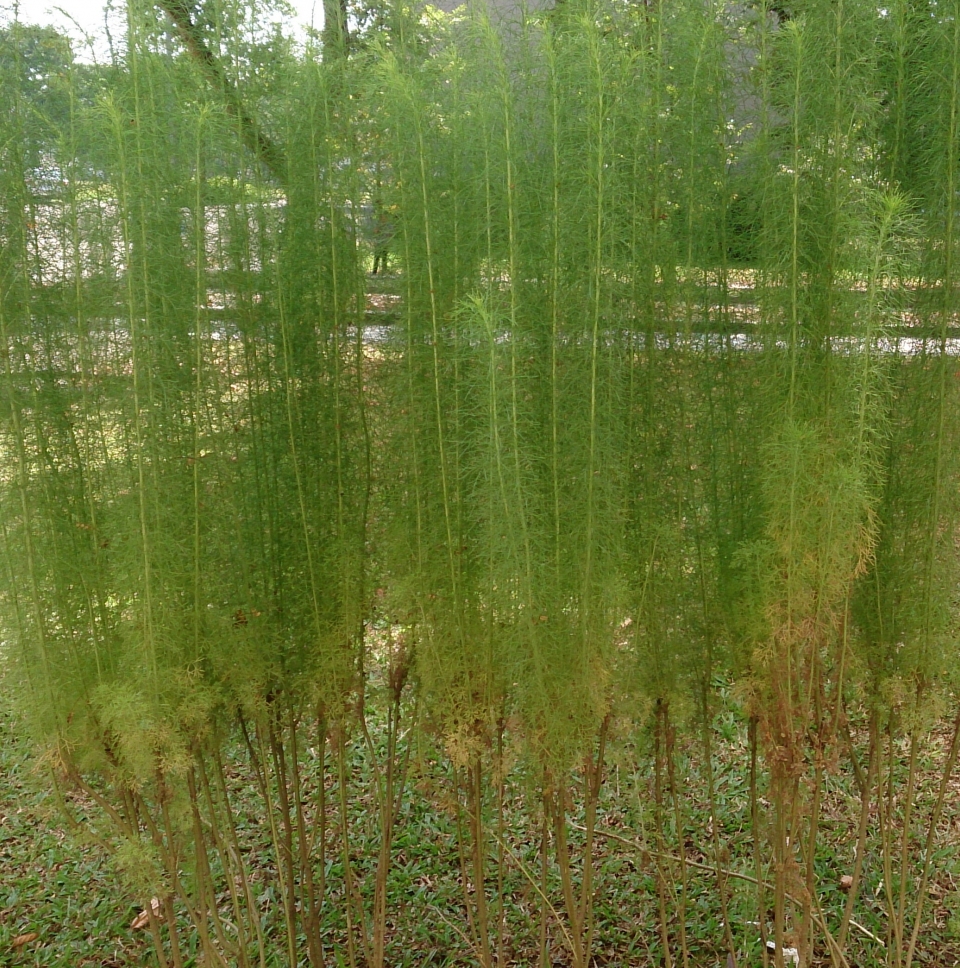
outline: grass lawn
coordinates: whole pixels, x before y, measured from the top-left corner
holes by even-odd
[[[130,928],[140,908],[125,892],[105,850],[83,836],[82,826],[101,822],[90,801],[68,794],[78,830],[65,825],[44,773],[38,767],[0,687],[0,965],[120,966],[157,964],[147,931]],[[598,828],[595,964],[651,967],[661,964],[658,877],[667,881],[668,932],[675,943],[683,885],[678,855],[685,856],[686,932],[691,966],[725,965],[724,929],[719,906],[709,805],[695,737],[678,742],[676,777],[682,788],[679,814],[670,811],[667,841],[657,848],[652,827],[652,780],[646,736],[623,734],[611,748]],[[476,965],[468,935],[449,770],[427,731],[419,729],[411,757],[410,784],[398,827],[390,879],[388,962],[393,967]],[[762,964],[757,921],[745,725],[730,699],[715,720],[715,784],[728,910],[740,968]],[[539,869],[538,834],[529,805],[535,794],[517,760],[506,785],[502,918],[504,963],[519,966],[538,964],[540,898],[532,882]],[[960,794],[954,784],[935,842],[934,869],[915,964],[944,968],[960,964]],[[840,881],[852,866],[859,803],[852,773],[842,758],[826,783],[816,877],[822,916],[835,932],[846,898]],[[272,879],[271,843],[256,819],[263,813],[240,747],[236,748],[228,772],[273,965],[285,965],[282,914]],[[885,965],[886,911],[878,829],[873,819],[847,958],[851,968]],[[354,748],[355,795],[351,803],[351,846],[363,895],[370,901],[378,835],[363,746]],[[322,930],[330,964],[337,965],[344,949],[337,823],[331,819],[327,847],[327,895]],[[946,725],[929,734],[923,748],[916,816],[925,818],[936,791],[936,768],[950,737]],[[499,915],[496,839],[490,836],[487,892],[494,922]],[[549,951],[553,966],[569,963],[556,917],[552,919]],[[557,911],[563,910],[555,871],[549,871],[550,896]],[[925,833],[919,829],[910,846],[916,863]],[[189,939],[190,929],[184,918],[180,936]],[[201,957],[191,957],[187,965],[203,965]],[[830,964],[825,949],[817,962]],[[493,830],[493,807],[486,822]]]
[[[149,962],[150,940],[143,932],[133,933],[129,927],[139,909],[125,896],[103,848],[81,842],[81,834],[68,831],[57,808],[56,800],[8,706],[0,678],[0,965],[85,966],[120,968]]]

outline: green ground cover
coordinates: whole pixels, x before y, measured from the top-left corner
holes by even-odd
[[[668,882],[671,907],[678,908],[683,884],[686,938],[691,965],[723,965],[726,959],[722,913],[717,902],[717,866],[711,839],[715,821],[724,847],[720,866],[740,965],[761,964],[752,832],[747,721],[729,696],[714,720],[716,820],[712,822],[699,748],[686,744],[678,752],[675,775],[682,786],[682,815],[669,818],[662,843],[655,832],[651,736],[622,737],[611,745],[608,783],[600,802],[598,824],[595,965],[647,968],[662,964],[657,886]],[[63,790],[70,822],[59,807],[47,773],[32,755],[22,730],[0,689],[0,857],[4,874],[0,896],[0,964],[119,967],[157,964],[147,929],[130,927],[141,907],[92,831],[107,830],[101,810],[78,790]],[[389,880],[387,963],[402,968],[477,964],[464,897],[457,825],[467,817],[429,734],[419,730],[411,754],[409,790],[400,811]],[[528,783],[522,769],[511,772],[504,801],[504,850],[493,832],[487,845],[491,863],[487,891],[504,929],[496,931],[505,966],[541,965],[539,831],[530,816]],[[227,773],[240,816],[238,826],[267,942],[267,965],[286,965],[282,905],[270,883],[275,863],[254,778],[240,740],[232,745]],[[936,838],[936,873],[931,882],[917,963],[942,968],[960,964],[960,784],[958,780]],[[847,898],[842,879],[852,868],[859,800],[853,770],[839,764],[826,781],[816,879],[821,916],[835,930]],[[879,832],[872,823],[847,961],[860,967],[887,965],[887,926]],[[350,806],[351,841],[361,893],[372,902],[378,834],[369,766],[362,743],[351,754],[357,787],[369,791]],[[945,725],[933,729],[922,755],[915,809],[924,815],[931,807],[950,729]],[[342,901],[334,889],[319,929],[330,964],[343,963],[347,943]],[[547,965],[570,964],[559,914],[548,918]],[[206,965],[186,917],[179,913],[188,966]],[[329,830],[328,857],[336,858],[340,832]],[[810,964],[835,965],[824,945]],[[557,870],[547,872],[548,895],[557,892]],[[327,872],[332,882],[343,875],[331,858]],[[571,818],[575,840],[584,818],[579,811]],[[224,893],[218,900],[229,922],[230,902]],[[669,921],[672,938],[679,932],[678,914]]]
[[[134,899],[124,892],[106,853],[71,830],[57,806],[55,794],[44,771],[33,756],[21,722],[13,714],[0,677],[0,965],[89,966],[116,968],[144,964],[149,946],[129,928],[139,910]]]

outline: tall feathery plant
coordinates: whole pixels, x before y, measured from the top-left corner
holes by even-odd
[[[809,958],[816,931],[826,930],[815,908],[815,861],[823,782],[836,734],[839,697],[848,660],[848,612],[855,581],[869,569],[876,542],[876,513],[883,479],[880,455],[890,398],[878,354],[886,260],[901,203],[895,197],[874,203],[870,169],[860,147],[871,132],[870,50],[875,18],[854,3],[827,8],[812,4],[781,28],[769,56],[783,58],[770,107],[779,116],[778,131],[769,133],[768,149],[776,153],[767,202],[777,207],[767,226],[769,249],[774,255],[765,309],[772,406],[781,414],[780,423],[767,440],[763,470],[767,546],[759,602],[766,628],[753,658],[759,676],[755,701],[768,759],[775,814],[770,833],[775,875],[774,936],[778,966],[785,946],[796,946],[802,959]],[[796,903],[795,920],[788,928],[788,908]],[[866,301],[854,295],[861,286],[868,292]]]
[[[902,318],[912,323],[918,336],[900,341],[895,382],[897,401],[887,462],[888,481],[880,511],[876,568],[861,594],[857,616],[864,633],[864,661],[872,710],[869,762],[872,768],[864,801],[874,797],[882,828],[882,851],[892,964],[912,964],[923,920],[924,898],[931,873],[930,857],[949,779],[957,762],[957,727],[945,755],[923,838],[923,860],[911,856],[911,841],[917,837],[918,757],[928,725],[941,712],[953,656],[948,643],[952,620],[949,588],[956,565],[949,537],[955,526],[956,505],[953,496],[955,435],[947,326],[953,314],[954,206],[948,202],[956,179],[958,35],[952,16],[945,13],[925,21],[910,9],[896,8],[889,29],[887,74],[893,96],[885,133],[883,163],[913,204],[923,231],[922,264],[901,270]],[[901,778],[893,751],[899,736],[910,737],[906,776]],[[905,780],[901,809],[896,809],[897,788]]]
[[[560,11],[545,37],[552,104],[548,131],[555,141],[548,159],[552,244],[547,278],[559,272],[551,301],[562,300],[545,319],[531,318],[530,327],[549,325],[539,340],[553,345],[532,393],[544,395],[540,411],[548,419],[548,446],[538,445],[544,469],[533,533],[538,554],[536,595],[529,627],[540,640],[539,649],[530,648],[518,674],[518,708],[529,733],[528,742],[543,766],[545,809],[549,818],[574,964],[589,964],[595,931],[593,915],[595,823],[612,708],[615,628],[623,619],[620,590],[622,487],[617,441],[623,410],[624,365],[613,317],[615,282],[609,269],[618,240],[614,229],[620,192],[617,182],[617,140],[625,62],[624,47],[606,42],[600,11],[586,7]],[[572,780],[575,770],[582,777],[584,831],[577,864],[571,841]]]
[[[335,133],[328,112],[292,148],[326,155],[306,184],[289,187],[288,210],[242,149],[244,120],[204,101],[192,64],[157,53],[154,17],[135,7],[129,11],[124,67],[98,105],[74,109],[59,141],[66,184],[29,246],[30,202],[22,162],[6,166],[21,186],[11,183],[3,230],[22,247],[5,246],[6,441],[16,456],[19,514],[4,517],[8,573],[15,577],[28,562],[36,618],[18,604],[23,674],[33,679],[41,663],[48,699],[33,705],[32,719],[70,782],[86,790],[105,810],[117,861],[145,906],[160,962],[180,965],[186,956],[178,926],[186,916],[212,963],[263,963],[266,941],[242,854],[223,746],[238,728],[264,802],[287,954],[293,961],[303,935],[312,964],[324,962],[318,917],[324,889],[313,852],[326,808],[306,799],[303,755],[312,733],[323,750],[329,725],[343,722],[362,662],[365,524],[369,494],[369,447],[364,431],[358,236],[346,198],[357,184],[332,184]],[[214,899],[226,883],[237,937],[229,937]],[[297,79],[312,104],[317,87],[309,67]],[[108,177],[90,200],[90,167]],[[6,592],[23,600],[16,577]],[[319,258],[297,266],[313,245]]]

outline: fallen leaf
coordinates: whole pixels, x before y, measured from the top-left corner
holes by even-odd
[[[39,936],[37,932],[30,932],[28,933],[22,934],[14,938],[11,944],[13,948],[18,948],[37,940]]]
[[[131,930],[141,930],[147,927],[149,923],[149,914],[148,910],[144,909],[135,918],[131,924]],[[158,898],[152,898],[150,906],[155,917],[162,920],[161,904]]]

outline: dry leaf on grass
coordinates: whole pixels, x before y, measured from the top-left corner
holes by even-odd
[[[30,932],[17,936],[12,940],[11,945],[14,948],[18,948],[30,943],[38,939],[39,935],[37,932]]]
[[[131,930],[141,930],[148,926],[149,922],[149,911],[144,908],[135,918],[131,924]],[[150,903],[155,918],[162,920],[161,904],[158,898],[153,898]]]

